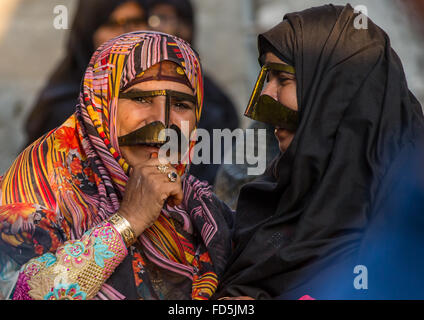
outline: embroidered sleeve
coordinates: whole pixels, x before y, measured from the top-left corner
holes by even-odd
[[[68,241],[58,248],[55,254],[47,253],[31,260],[22,267],[15,289],[13,299],[18,300],[86,300],[94,298],[103,284],[110,276],[114,270],[123,260],[128,253],[122,237],[110,222],[104,220],[102,224],[86,232],[81,239]]]

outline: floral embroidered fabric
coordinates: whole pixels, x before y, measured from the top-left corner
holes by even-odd
[[[101,225],[85,233],[81,240],[69,241],[59,247],[55,254],[47,253],[31,260],[25,264],[18,280],[18,284],[14,294],[14,299],[59,300],[84,300],[94,298],[107,278],[108,279],[115,269],[127,255],[127,250],[121,236],[109,222],[103,222]]]

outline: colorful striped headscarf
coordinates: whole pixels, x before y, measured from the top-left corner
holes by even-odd
[[[82,236],[83,232],[118,210],[128,177],[127,172],[129,167],[120,152],[115,129],[119,91],[142,72],[162,61],[173,61],[181,66],[195,91],[198,101],[196,112],[196,120],[200,119],[203,97],[202,77],[200,63],[196,54],[186,42],[176,37],[155,32],[134,32],[109,41],[99,48],[94,54],[84,76],[79,104],[75,115],[71,117],[60,127],[34,145],[49,144],[42,149],[47,163],[41,164],[39,154],[27,154],[36,148],[27,149],[23,157],[19,158],[15,164],[27,160],[39,179],[34,186],[24,187],[29,181],[20,175],[15,179],[22,179],[20,190],[16,190],[16,181],[6,178],[15,172],[11,169],[5,179],[15,186],[13,189],[3,185],[3,198],[15,202],[46,203],[50,206],[61,205],[60,211],[73,220],[73,225],[81,227],[74,230],[76,238]],[[65,169],[68,165],[79,172],[80,166],[84,174],[97,181],[98,194],[93,196],[80,190],[75,190],[76,186],[72,183],[68,187],[73,188],[78,196],[70,196],[66,188],[60,187],[70,181]],[[85,217],[80,207],[87,207],[98,214],[94,217]],[[60,197],[53,196],[56,191]]]
[[[86,71],[83,81],[76,113],[61,126],[35,142],[18,157],[1,182],[1,200],[0,221],[6,221],[11,225],[22,222],[18,227],[22,231],[19,236],[9,234],[0,226],[2,240],[22,250],[35,248],[36,253],[41,254],[47,248],[54,248],[65,240],[78,239],[87,231],[118,211],[128,178],[127,174],[129,166],[120,153],[115,126],[119,92],[138,75],[161,61],[172,61],[182,67],[197,97],[196,119],[198,123],[201,114],[203,98],[202,74],[199,58],[188,43],[176,37],[156,32],[133,32],[108,41],[95,52]],[[156,224],[140,237],[146,255],[158,265],[193,279],[191,267],[178,262],[187,258],[169,258],[175,255],[170,249],[163,244],[163,238],[174,239],[176,233],[167,217],[162,213]],[[51,244],[34,243],[34,225],[27,219],[31,213],[31,219],[38,219],[37,224],[44,221],[55,221],[57,231],[50,231]],[[207,243],[216,233],[216,224],[210,216],[204,219],[205,225],[202,231]],[[183,249],[180,254],[187,256]]]

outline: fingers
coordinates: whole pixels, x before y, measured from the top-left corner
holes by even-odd
[[[169,167],[172,167],[172,165],[167,161],[163,159],[157,158],[150,158],[150,159],[139,164],[135,166],[134,165],[134,169],[145,167],[156,167],[160,165],[165,165]]]
[[[177,172],[175,168],[169,163],[165,161],[158,158],[152,158],[139,165],[133,168],[133,170],[130,175],[135,175],[139,174],[146,175],[150,173],[159,173],[163,174],[167,176],[169,172],[173,172],[177,173]],[[178,174],[177,174],[178,178],[176,179],[180,180],[180,178]],[[137,174],[134,173],[137,172]]]
[[[171,167],[164,173],[155,174],[155,178],[159,180],[160,179],[163,181],[160,187],[166,195],[167,202],[171,207],[176,206],[182,203],[183,199],[183,193],[182,186],[181,177],[177,174],[175,169]],[[177,180],[173,181],[172,182],[168,175],[172,172],[176,173]]]
[[[146,193],[150,193],[151,196],[157,195],[156,200],[162,203],[166,201],[171,206],[175,206],[181,204],[183,200],[183,195],[181,178],[174,167],[168,163],[160,160],[153,152],[150,159],[134,167],[131,172],[129,180],[127,184],[126,197],[124,198],[130,198],[137,197],[142,190]],[[169,175],[171,172],[175,173],[176,180],[174,182]]]
[[[149,188],[151,187],[155,189],[154,193],[159,193],[163,194],[166,193],[167,197],[172,196],[175,203],[177,204],[181,203],[183,197],[182,192],[182,181],[175,168],[169,165],[165,166],[156,161],[158,159],[151,159],[148,165],[136,167],[134,169],[127,184],[128,188],[136,190],[140,188],[143,185]],[[173,172],[176,179],[174,182],[169,175]]]
[[[180,181],[180,177],[174,167],[168,164],[162,164],[159,162],[153,161],[146,164],[145,164],[141,166],[134,167],[134,168],[130,176],[138,176],[140,175],[145,177],[158,174],[164,176],[162,177],[166,177],[166,180],[169,181],[168,174],[172,172],[176,173],[177,177],[177,181],[176,182]]]
[[[169,206],[173,207],[181,204],[183,200],[184,197],[181,183],[173,183],[173,185],[169,190],[169,196],[167,202]]]

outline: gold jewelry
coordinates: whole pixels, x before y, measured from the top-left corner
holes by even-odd
[[[173,172],[169,172],[168,174],[168,178],[170,182],[174,182],[176,181],[178,177],[177,173],[176,173],[172,171]]]
[[[157,168],[161,173],[166,173],[166,171],[170,168],[166,165],[158,165]]]
[[[109,222],[113,224],[115,228],[121,235],[122,236],[126,246],[129,247],[134,243],[135,243],[137,239],[135,233],[127,219],[126,219],[116,212],[115,214],[111,216],[108,220]]]
[[[177,66],[176,71],[179,75],[185,75],[185,74],[184,70],[180,67],[178,67]]]

